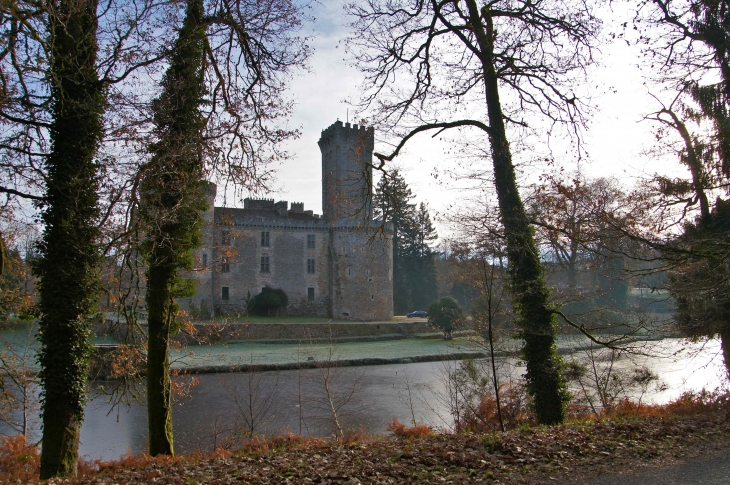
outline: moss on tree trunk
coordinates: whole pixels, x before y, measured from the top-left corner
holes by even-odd
[[[148,273],[147,298],[149,338],[148,342],[147,377],[149,452],[152,456],[163,454],[170,455],[174,454],[171,398],[171,384],[169,354],[169,340],[172,320],[174,319],[174,305],[170,286],[174,278],[175,268],[154,266]]]
[[[175,49],[163,82],[163,92],[154,104],[154,118],[158,140],[151,148],[151,160],[143,169],[144,176],[141,187],[140,217],[146,234],[141,249],[147,263],[147,301],[149,333],[147,364],[147,391],[149,427],[149,450],[151,455],[173,454],[172,404],[169,356],[169,340],[174,328],[177,308],[173,298],[190,295],[182,291],[186,286],[178,275],[178,269],[190,269],[193,264],[192,250],[200,245],[201,212],[206,208],[203,189],[202,134],[204,122],[200,112],[204,94],[203,67],[205,28],[202,22],[203,0],[188,0],[186,16],[175,45]]]
[[[48,16],[51,28],[51,56],[50,73],[53,122],[50,131],[52,149],[46,161],[47,172],[45,206],[42,216],[45,230],[39,247],[41,255],[34,268],[39,278],[39,304],[42,315],[39,326],[41,378],[43,397],[42,412],[43,430],[40,475],[42,479],[76,474],[78,455],[79,433],[84,414],[85,390],[91,350],[89,316],[93,312],[97,287],[97,268],[100,260],[97,246],[98,184],[95,156],[102,132],[101,116],[104,108],[104,97],[95,68],[97,49],[97,0],[64,0],[51,5]]]
[[[723,352],[724,363],[728,380],[730,380],[730,326],[726,326],[721,329],[719,333],[721,341],[722,352]]]
[[[567,396],[561,373],[561,360],[556,350],[556,323],[549,305],[549,292],[543,278],[539,256],[527,215],[518,190],[499,95],[498,77],[494,66],[493,49],[494,30],[489,11],[486,7],[480,11],[475,0],[467,0],[470,19],[481,50],[487,110],[489,119],[491,151],[493,159],[494,180],[506,239],[511,289],[514,296],[513,305],[520,314],[520,330],[524,343],[522,352],[527,368],[526,376],[528,387],[539,422],[545,424],[555,424],[563,421]]]

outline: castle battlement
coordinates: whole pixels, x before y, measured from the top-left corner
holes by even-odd
[[[374,128],[356,124],[344,123],[338,120],[327,128],[321,131],[321,139],[317,142],[322,150],[338,141],[351,144],[354,142],[364,145],[363,149],[372,151],[374,144]]]
[[[250,198],[244,198],[244,209],[274,210],[274,199],[270,199],[262,198],[258,199]]]

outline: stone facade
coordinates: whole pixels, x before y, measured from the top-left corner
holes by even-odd
[[[338,121],[322,132],[319,144],[322,154],[323,215],[319,216],[299,203],[264,199],[244,199],[244,208],[213,207],[217,188],[212,183],[207,194],[209,207],[204,216],[203,245],[195,254],[197,265],[191,276],[197,280],[197,295],[185,303],[203,313],[244,313],[248,300],[266,286],[284,289],[289,299],[286,314],[362,321],[389,320],[393,315],[392,266],[392,231],[373,219],[371,211],[373,130]]]

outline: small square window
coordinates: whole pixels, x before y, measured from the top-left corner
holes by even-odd
[[[222,273],[226,273],[230,272],[230,266],[229,261],[227,257],[223,257],[221,260],[221,271]]]
[[[309,274],[313,274],[316,272],[315,259],[311,258],[307,259],[307,273]]]
[[[262,231],[261,234],[261,246],[264,247],[269,247],[270,245],[270,235],[269,231]]]
[[[222,287],[221,288],[221,299],[224,300],[229,300],[229,287],[225,286],[224,286]]]
[[[270,260],[269,256],[262,256],[261,259],[260,272],[263,273],[270,273]]]
[[[221,238],[221,244],[224,245],[230,245],[230,231],[222,231]]]
[[[307,290],[308,301],[314,301],[315,297],[315,288],[311,287],[310,286]]]
[[[307,248],[310,249],[315,249],[316,245],[316,238],[314,234],[309,234],[311,235],[307,235]]]

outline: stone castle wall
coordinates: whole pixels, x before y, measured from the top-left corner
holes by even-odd
[[[367,165],[372,159],[374,131],[339,121],[323,131],[319,143],[323,156],[323,216],[316,215],[299,203],[276,202],[272,199],[245,199],[243,209],[214,207],[215,187],[212,183],[208,190],[209,209],[204,213],[203,246],[195,252],[196,266],[191,275],[197,282],[197,294],[182,303],[204,317],[215,314],[242,314],[246,312],[247,301],[267,286],[284,290],[289,298],[287,314],[361,321],[389,320],[393,315],[392,266],[392,233],[372,221],[370,197],[372,185],[372,169]]]

